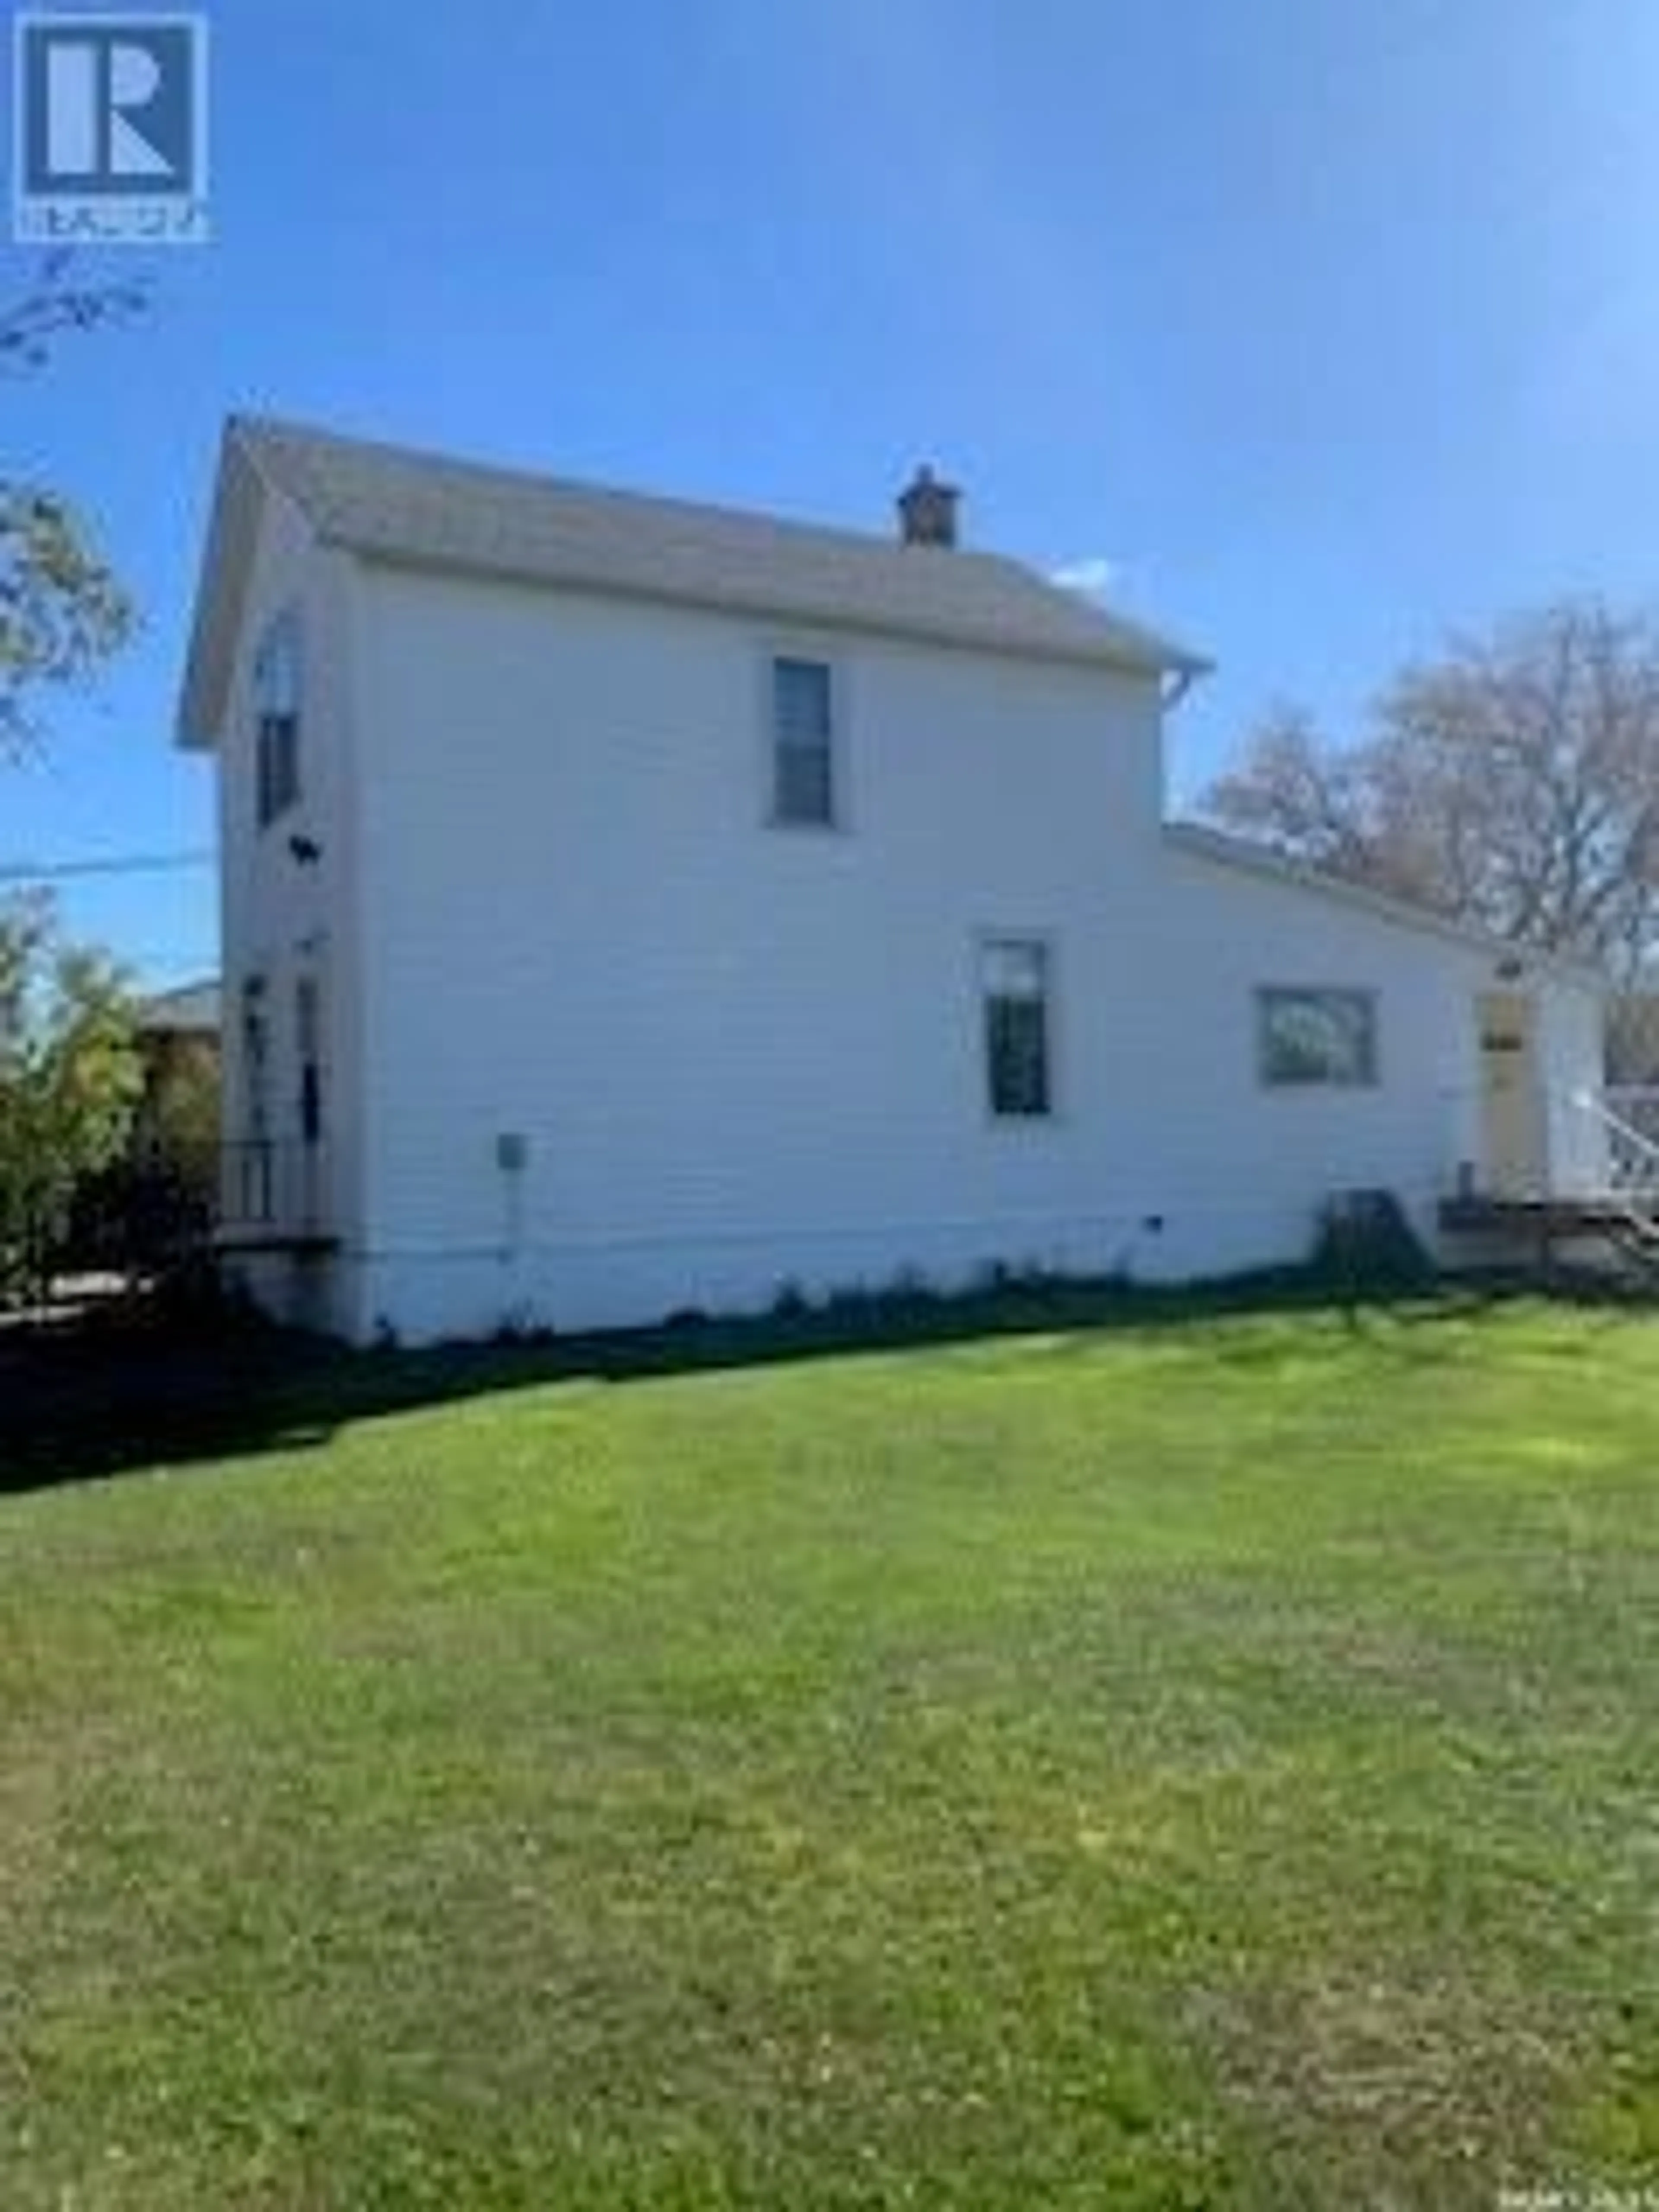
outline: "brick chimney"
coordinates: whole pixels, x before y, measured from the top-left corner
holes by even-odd
[[[901,540],[906,544],[951,549],[958,544],[959,489],[939,480],[929,466],[923,465],[897,500]]]

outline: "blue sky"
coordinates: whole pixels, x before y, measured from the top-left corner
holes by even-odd
[[[90,697],[62,704],[47,763],[0,777],[0,863],[195,847],[210,837],[210,771],[169,750],[172,709],[220,418],[246,406],[618,482],[884,528],[891,490],[927,457],[966,486],[970,537],[1050,566],[1107,563],[1115,599],[1208,649],[1219,672],[1182,711],[1176,759],[1190,783],[1275,699],[1298,697],[1342,726],[1401,659],[1462,625],[1565,590],[1650,599],[1659,568],[1659,9],[1639,0],[704,0],[480,8],[449,0],[237,0],[212,15],[215,244],[103,260],[149,270],[157,301],[140,327],[76,344],[45,380],[4,387],[5,467],[49,475],[88,505],[146,610],[145,636]],[[161,982],[211,965],[215,896],[206,872],[77,891],[70,913]],[[6,247],[11,293],[30,264]]]

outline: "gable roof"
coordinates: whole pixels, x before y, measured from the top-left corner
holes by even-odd
[[[1257,842],[1231,835],[1201,823],[1182,821],[1164,824],[1165,842],[1188,856],[1355,908],[1395,926],[1444,939],[1498,961],[1522,963],[1527,969],[1556,975],[1604,989],[1605,979],[1589,962],[1510,940],[1480,926],[1338,876]]]
[[[185,743],[210,741],[221,722],[259,498],[274,493],[290,501],[323,543],[385,560],[454,573],[628,596],[1046,659],[1097,664],[1149,677],[1202,673],[1208,663],[1149,629],[1109,612],[1009,556],[923,545],[734,509],[588,486],[261,419],[234,417],[228,426],[179,720]]]

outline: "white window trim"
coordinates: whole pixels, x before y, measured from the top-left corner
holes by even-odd
[[[757,682],[761,740],[762,817],[764,827],[785,836],[833,838],[848,835],[852,828],[850,731],[854,682],[850,658],[840,647],[831,647],[820,638],[781,635],[766,641],[759,659]],[[778,812],[776,764],[777,738],[775,713],[775,665],[781,659],[815,663],[828,668],[830,701],[830,757],[831,814],[827,821],[794,819]]]
[[[303,801],[305,785],[304,757],[307,686],[307,641],[299,604],[291,602],[273,610],[257,635],[249,676],[249,716],[252,734],[253,808],[257,831],[260,836],[295,811]],[[261,698],[262,674],[272,641],[284,633],[291,639],[295,678],[293,793],[286,801],[267,813],[264,809],[265,758],[264,729],[265,716]]]
[[[1269,1094],[1285,1096],[1368,1095],[1383,1088],[1382,995],[1377,987],[1345,982],[1276,982],[1256,984],[1252,994],[1253,1025],[1252,1042],[1257,1087]],[[1267,1001],[1274,997],[1337,997],[1363,1000],[1368,1008],[1370,1047],[1369,1074],[1352,1081],[1328,1076],[1302,1079],[1273,1077],[1267,1066]]]
[[[1053,927],[999,924],[981,927],[975,931],[971,945],[975,1066],[986,1127],[1000,1134],[1038,1135],[1057,1129],[1066,1118],[1066,1047],[1063,1034],[1061,968],[1059,934]],[[995,1109],[990,1078],[985,977],[986,954],[995,947],[1012,944],[1041,947],[1044,957],[1048,1103],[1046,1113],[1030,1115],[1001,1113]]]

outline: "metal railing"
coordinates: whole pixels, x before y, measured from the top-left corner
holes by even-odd
[[[219,1226],[222,1234],[243,1235],[263,1231],[273,1234],[316,1234],[326,1227],[325,1188],[322,1147],[296,1139],[254,1139],[228,1143],[220,1148]]]
[[[1571,1103],[1576,1110],[1589,1118],[1606,1152],[1606,1195],[1621,1208],[1638,1228],[1652,1231],[1659,1206],[1659,1090],[1646,1087],[1600,1092],[1583,1088],[1571,1094]]]
[[[1659,1085],[1610,1085],[1600,1095],[1601,1120],[1611,1139],[1617,1136],[1622,1157],[1647,1189],[1659,1188]]]

